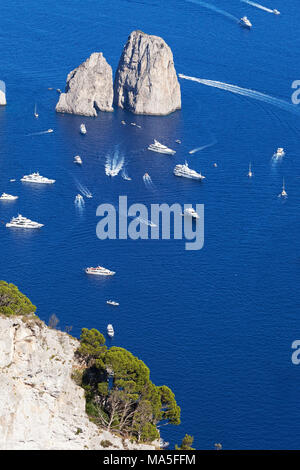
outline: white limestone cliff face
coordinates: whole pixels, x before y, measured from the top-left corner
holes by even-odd
[[[1,79],[0,81],[0,105],[4,105],[8,104],[6,102],[6,88],[5,84]]]
[[[0,317],[0,450],[7,449],[102,449],[101,441],[106,440],[112,442],[108,449],[154,449],[154,446],[132,444],[128,441],[123,441],[118,437],[106,431],[100,431],[88,418],[85,411],[85,401],[83,389],[76,384],[71,377],[72,369],[79,367],[73,355],[79,344],[77,340],[62,332],[51,329],[41,322],[29,321],[23,322],[21,317]]]
[[[114,82],[114,101],[115,105],[128,110],[136,114],[159,115],[166,115],[171,113],[176,110],[181,108],[181,96],[180,87],[175,70],[172,51],[162,38],[155,36],[146,34],[141,31],[133,31],[130,35],[125,46],[121,57],[119,63]]]
[[[66,113],[89,116],[96,116],[98,111],[113,111],[112,105],[113,101],[113,87],[112,68],[107,62],[102,53],[93,53],[89,58],[78,67],[69,73],[67,77],[66,93],[61,93],[56,108],[56,112]]]

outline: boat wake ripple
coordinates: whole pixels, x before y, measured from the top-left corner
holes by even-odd
[[[77,180],[75,179],[77,189],[86,197],[88,198],[92,198],[93,197],[91,192],[88,189],[88,188],[83,185]]]
[[[212,143],[204,145],[205,146],[198,147],[193,149],[189,151],[189,154],[195,154],[197,152],[213,146],[217,143],[217,140],[214,140]]]
[[[273,10],[263,6],[255,2],[253,2],[249,0],[241,0],[242,2],[257,8],[265,11],[270,13],[274,13],[274,11]]]
[[[147,189],[154,189],[155,187],[149,174],[144,174],[143,176],[143,180]]]
[[[238,18],[231,14],[221,9],[220,9],[214,5],[208,3],[201,0],[186,0],[191,3],[197,4],[211,10],[224,16],[234,21],[235,22],[239,22],[239,18]]]
[[[300,110],[298,106],[281,99],[250,89],[244,88],[234,85],[212,80],[198,78],[194,77],[186,76],[180,73],[178,77],[188,80],[194,81],[204,85],[217,88],[247,97],[255,99],[277,107],[278,108],[295,114],[300,115]]]

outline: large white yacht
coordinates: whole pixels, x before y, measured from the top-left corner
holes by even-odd
[[[78,155],[74,157],[74,163],[80,164],[81,165],[82,164],[82,160],[80,156]]]
[[[12,227],[16,228],[33,229],[37,229],[43,227],[43,224],[38,223],[26,218],[19,214],[17,217],[13,217],[9,223],[6,223],[6,227],[10,228]]]
[[[273,155],[274,158],[282,158],[285,154],[284,149],[282,148],[278,148],[276,152]]]
[[[188,208],[184,209],[184,211],[182,215],[191,216],[193,218],[198,219],[200,218],[197,212],[192,208]]]
[[[16,196],[10,195],[6,193],[2,193],[1,197],[0,195],[0,200],[10,201],[18,199],[18,196]]]
[[[177,152],[173,150],[162,144],[156,140],[154,138],[154,143],[149,145],[147,149],[155,152],[166,154],[173,155]]]
[[[84,135],[84,134],[88,133],[87,132],[85,124],[82,123],[80,126],[80,133]]]
[[[249,19],[245,16],[240,19],[239,23],[242,27],[249,28],[249,30],[252,26],[252,25]]]
[[[114,329],[112,325],[110,324],[108,324],[107,327],[107,332],[108,336],[113,337],[114,335]]]
[[[179,164],[175,166],[174,170],[174,174],[177,176],[185,177],[187,178],[201,180],[205,179],[205,175],[204,177],[201,173],[198,173],[194,170],[190,169],[187,162],[184,163],[186,164]]]
[[[22,182],[36,183],[41,184],[51,184],[55,183],[55,180],[44,177],[39,174],[39,172],[36,172],[29,175],[24,175],[21,179]]]
[[[85,272],[88,274],[106,276],[111,276],[115,274],[115,272],[100,266],[96,267],[89,267],[85,269]]]

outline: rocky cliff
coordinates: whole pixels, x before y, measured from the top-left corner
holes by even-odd
[[[104,441],[109,441],[108,449],[154,449],[153,446],[132,444],[127,440],[123,440],[106,431],[100,431],[88,418],[85,411],[85,401],[83,389],[75,384],[71,376],[75,369],[80,367],[73,355],[79,344],[77,340],[62,332],[48,328],[41,320],[16,317],[0,317],[0,388],[1,392],[0,407],[0,449],[102,449]]]
[[[181,108],[181,96],[180,87],[175,70],[172,51],[162,38],[146,34],[141,31],[133,31],[130,35],[125,46],[121,57],[119,63],[114,82],[114,102],[117,106],[127,109],[136,114],[161,115],[166,115],[176,110]]]
[[[6,102],[6,88],[5,84],[1,79],[0,81],[0,105],[4,105],[8,104]]]
[[[102,53],[93,53],[87,60],[74,70],[70,72],[67,78],[67,83],[65,93],[61,93],[56,108],[56,112],[75,114],[89,116],[96,116],[98,111],[113,111],[112,105],[113,101],[113,88],[112,69],[104,57]]]

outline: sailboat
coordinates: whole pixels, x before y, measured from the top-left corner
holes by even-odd
[[[251,163],[250,161],[249,166],[248,176],[250,179],[253,175],[252,168],[251,167]]]
[[[35,103],[34,114],[35,118],[38,118],[39,116],[39,114],[37,112],[37,106]]]
[[[277,196],[280,197],[284,197],[284,198],[288,197],[288,195],[285,189],[285,182],[283,177],[283,181],[282,192]]]

